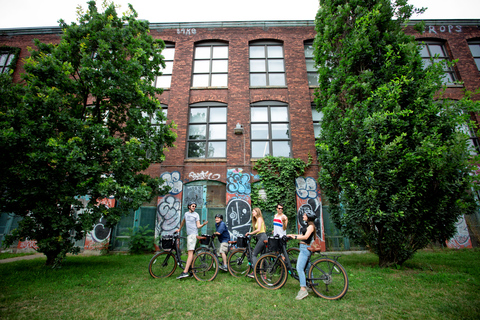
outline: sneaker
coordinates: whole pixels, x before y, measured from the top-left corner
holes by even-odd
[[[254,278],[254,274],[253,273],[249,273],[248,275],[247,273],[247,277],[252,278]]]
[[[223,265],[219,266],[219,269],[223,271],[227,272],[228,270],[227,266]]]
[[[306,290],[309,294],[310,293],[314,291],[313,290],[311,287],[307,287]]]
[[[305,290],[300,290],[297,295],[295,299],[297,300],[301,300],[308,296],[308,292]]]
[[[185,278],[190,276],[189,273],[182,272],[176,279],[180,279]]]

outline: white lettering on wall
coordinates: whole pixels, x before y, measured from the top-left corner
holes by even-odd
[[[183,29],[177,29],[177,34],[191,35],[195,35],[196,33],[196,29],[194,28],[190,29],[186,29],[182,28]]]
[[[457,26],[449,25],[447,26],[444,25],[440,26],[428,26],[428,32],[431,33],[437,34],[438,33],[443,33],[447,32],[450,33],[454,32],[461,33],[462,31],[462,26]]]

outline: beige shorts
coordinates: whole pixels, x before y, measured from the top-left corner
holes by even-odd
[[[197,239],[197,235],[193,234],[194,235],[187,235],[187,251],[194,251],[196,246]]]
[[[220,244],[219,249],[219,253],[227,253],[228,251],[228,242],[223,242],[221,243]]]

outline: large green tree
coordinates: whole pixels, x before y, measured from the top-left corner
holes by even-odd
[[[25,72],[22,84],[13,84],[3,77],[0,92],[0,168],[0,209],[23,217],[18,227],[8,239],[7,245],[19,238],[37,240],[38,251],[47,255],[47,265],[58,265],[68,252],[77,252],[73,241],[81,238],[102,215],[112,225],[118,222],[122,215],[165,190],[160,190],[161,180],[143,173],[152,163],[164,161],[164,150],[173,144],[176,137],[171,124],[167,124],[156,95],[162,92],[151,84],[165,66],[161,52],[165,46],[162,40],[153,39],[149,34],[149,23],[137,19],[137,14],[130,5],[129,11],[119,17],[113,4],[105,4],[101,13],[94,2],[90,0],[86,12],[79,8],[78,23],[67,24],[59,20],[63,32],[59,44],[48,44],[35,40],[36,49],[31,49],[31,56],[24,61]],[[114,195],[121,205],[112,209],[99,204],[97,200]],[[87,209],[77,216],[76,211],[83,208],[80,197],[90,198]]]
[[[323,114],[322,129],[317,148],[321,167],[319,181],[336,225],[352,239],[362,241],[379,257],[379,266],[400,265],[413,256],[416,251],[427,246],[432,241],[443,242],[454,234],[454,224],[460,215],[470,213],[477,208],[470,190],[472,186],[472,158],[468,149],[468,136],[458,129],[469,122],[469,112],[476,111],[474,103],[467,99],[455,102],[439,99],[442,87],[442,66],[437,64],[424,68],[419,52],[419,46],[413,36],[406,35],[403,29],[413,13],[420,11],[409,5],[406,0],[320,0],[320,8],[316,17],[315,59],[319,69],[319,87],[317,91],[317,107]]]

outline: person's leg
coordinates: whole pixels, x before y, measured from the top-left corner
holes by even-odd
[[[188,253],[188,255],[184,271],[184,273],[187,273],[189,271],[191,263],[192,263],[194,255],[194,250],[189,250]]]
[[[297,295],[295,299],[300,300],[304,298],[308,295],[308,293],[306,289],[306,282],[305,267],[309,261],[310,253],[311,252],[307,249],[308,245],[300,244],[300,252],[297,260],[297,264],[296,267],[299,278],[300,286],[300,290]]]
[[[260,252],[264,249],[265,245],[264,240],[266,240],[266,236],[264,236],[264,233],[257,238],[257,243],[253,251],[252,256],[252,268],[254,267],[258,259],[258,256]]]

